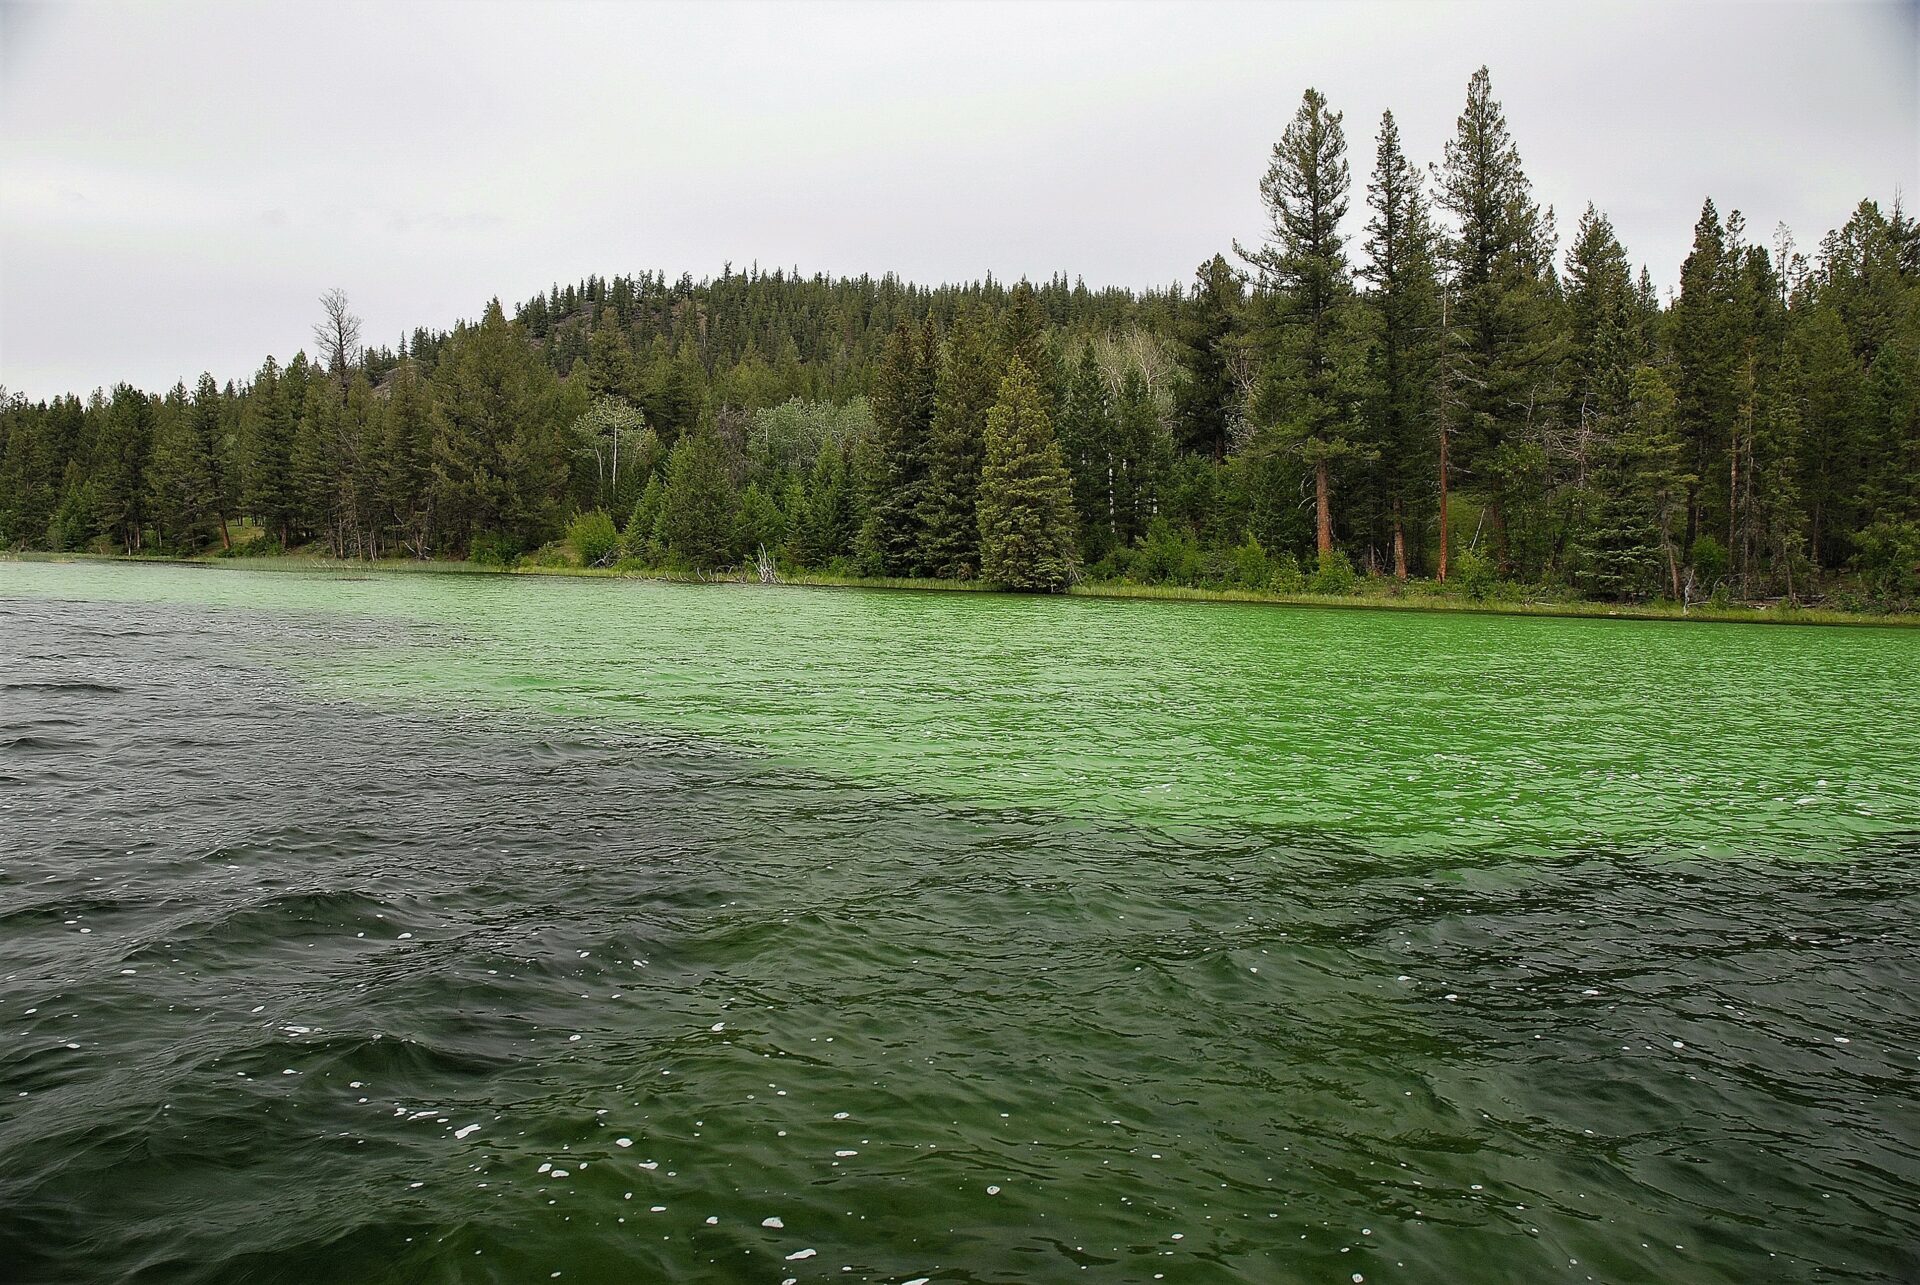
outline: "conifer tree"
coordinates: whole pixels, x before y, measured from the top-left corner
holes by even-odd
[[[1072,480],[1072,498],[1082,542],[1083,557],[1091,563],[1103,559],[1116,542],[1112,455],[1118,435],[1108,388],[1091,345],[1085,345],[1074,367],[1062,403],[1057,439]]]
[[[1394,572],[1400,580],[1408,577],[1407,527],[1410,519],[1423,512],[1433,482],[1435,418],[1431,411],[1437,367],[1440,314],[1433,231],[1418,171],[1405,156],[1391,111],[1382,116],[1367,201],[1372,213],[1366,226],[1368,263],[1364,271],[1374,288],[1370,303],[1378,318],[1369,355],[1369,445],[1388,511]]]
[[[42,440],[40,417],[25,410],[23,403],[0,407],[0,546],[29,548],[46,543],[55,505],[53,489],[48,475],[46,450]]]
[[[1310,88],[1274,152],[1261,188],[1272,222],[1267,245],[1249,259],[1260,267],[1275,310],[1266,369],[1257,403],[1272,448],[1299,456],[1315,478],[1316,544],[1320,555],[1330,555],[1333,546],[1332,473],[1334,462],[1355,453],[1351,438],[1352,390],[1341,342],[1349,321],[1345,314],[1353,295],[1341,224],[1349,205],[1350,179],[1341,114],[1330,110],[1323,95]]]
[[[985,458],[978,507],[983,578],[1013,589],[1054,592],[1066,589],[1073,575],[1075,539],[1070,479],[1052,432],[1042,394],[1024,361],[1017,357],[1011,361],[988,419]]]
[[[554,380],[495,301],[489,304],[481,323],[456,335],[441,359],[435,378],[435,510],[456,551],[467,549],[476,536],[502,539],[516,551],[533,546],[557,528],[567,474],[567,454],[553,408]]]
[[[888,337],[869,392],[874,428],[866,487],[867,516],[861,539],[864,559],[882,575],[909,576],[918,574],[925,566],[924,498],[927,490],[929,438],[934,408],[935,368],[930,324],[917,324],[902,320]]]
[[[276,362],[269,356],[246,396],[241,428],[244,468],[240,504],[283,547],[290,543],[295,506],[290,465],[295,425],[295,409],[288,404],[288,390]]]
[[[1508,519],[1529,493],[1534,444],[1542,437],[1552,410],[1546,397],[1553,356],[1551,241],[1499,103],[1492,98],[1489,73],[1484,66],[1471,78],[1467,100],[1439,172],[1438,202],[1452,217],[1453,229],[1442,241],[1451,292],[1445,401],[1459,410],[1454,430],[1465,448],[1458,463],[1481,486],[1501,570],[1512,566]]]
[[[119,544],[124,553],[133,554],[142,548],[147,517],[146,473],[151,447],[154,408],[148,397],[125,383],[115,386],[110,400],[98,412],[99,427],[93,453],[94,463],[87,505],[97,522],[99,531]]]
[[[1244,297],[1241,280],[1222,255],[1217,254],[1199,266],[1192,290],[1178,314],[1174,330],[1182,346],[1182,372],[1175,388],[1175,416],[1180,427],[1179,446],[1188,451],[1209,455],[1217,463],[1225,457],[1233,431],[1242,413],[1242,392],[1234,371],[1237,334]]]
[[[972,579],[978,573],[979,561],[976,498],[984,446],[985,419],[995,397],[995,353],[975,320],[964,312],[956,319],[940,352],[929,435],[927,486],[921,500],[924,565],[929,574],[943,578]]]
[[[721,452],[721,446],[709,430],[697,430],[682,437],[668,457],[655,536],[667,557],[698,570],[709,570],[732,563],[735,509],[732,485]]]
[[[198,552],[213,535],[212,506],[212,483],[207,456],[196,430],[196,416],[183,385],[177,384],[161,404],[154,418],[152,450],[147,471],[149,509],[163,545],[188,553]]]
[[[1679,431],[1688,449],[1690,471],[1697,481],[1688,503],[1686,542],[1689,550],[1698,534],[1722,529],[1731,499],[1721,484],[1726,477],[1736,402],[1735,380],[1740,340],[1730,294],[1732,277],[1725,230],[1711,198],[1704,203],[1690,252],[1682,265],[1679,295],[1672,309],[1670,327],[1675,373]]]
[[[803,566],[823,567],[833,560],[852,555],[859,522],[854,483],[846,456],[840,442],[830,436],[823,444],[812,465],[805,483],[800,517],[792,529],[790,556]]]

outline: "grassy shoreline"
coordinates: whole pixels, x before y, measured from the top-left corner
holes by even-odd
[[[1920,627],[1920,613],[1881,613],[1740,603],[1718,608],[1699,603],[1686,610],[1672,603],[1616,604],[1586,601],[1479,600],[1411,591],[1379,593],[1362,588],[1349,596],[1107,582],[1088,582],[1070,588],[1069,596],[1099,599],[1223,603],[1344,609],[1576,618],[1791,625]],[[759,584],[744,572],[699,577],[665,571],[544,565],[499,566],[448,560],[384,559],[372,562],[298,554],[242,557],[29,552],[0,552],[0,561],[137,563],[271,571],[350,571],[363,573],[526,576],[650,581],[664,583]],[[929,579],[839,576],[821,571],[781,576],[777,586],[825,589],[874,589],[948,593],[1000,592],[985,583]]]

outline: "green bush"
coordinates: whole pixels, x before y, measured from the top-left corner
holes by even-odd
[[[486,532],[475,536],[470,543],[469,556],[473,562],[489,566],[512,567],[518,563],[523,547],[518,537],[504,532]]]
[[[1869,592],[1883,605],[1892,606],[1920,597],[1920,524],[1912,521],[1900,522],[1883,519],[1869,525],[1857,535],[1855,564]]]
[[[1308,584],[1309,592],[1324,595],[1344,595],[1352,592],[1356,583],[1356,573],[1350,559],[1344,551],[1335,549],[1320,553],[1316,569]]]
[[[1196,539],[1188,532],[1176,529],[1164,518],[1155,518],[1149,527],[1146,538],[1135,557],[1133,573],[1135,578],[1147,583],[1193,586],[1203,578],[1205,568],[1201,549]]]
[[[1306,578],[1298,559],[1291,551],[1269,557],[1270,572],[1268,586],[1273,593],[1296,594],[1305,590]]]
[[[1708,534],[1701,534],[1694,540],[1691,558],[1697,581],[1701,587],[1709,589],[1726,575],[1729,565],[1727,550],[1716,538]]]
[[[1455,561],[1454,579],[1460,590],[1469,600],[1484,601],[1495,589],[1498,582],[1497,569],[1493,562],[1471,548],[1462,552]]]
[[[612,563],[620,548],[620,540],[611,516],[604,510],[596,509],[577,515],[568,528],[567,540],[583,567],[595,567]]]
[[[1256,590],[1266,590],[1272,581],[1273,570],[1270,560],[1257,539],[1249,532],[1242,543],[1229,552],[1229,580],[1237,587]]]

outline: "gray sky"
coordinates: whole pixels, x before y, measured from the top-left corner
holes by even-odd
[[[655,268],[701,276],[754,262],[841,274],[896,272],[922,282],[1055,272],[1137,287],[1188,279],[1199,260],[1265,228],[1256,185],[1270,149],[1309,84],[1344,111],[1357,189],[1370,169],[1378,115],[1390,106],[1416,161],[1438,160],[1474,68],[1486,62],[1541,200],[1557,206],[1564,239],[1588,199],[1610,213],[1633,258],[1672,285],[1703,196],[1745,212],[1757,240],[1785,221],[1808,251],[1862,199],[1920,188],[1920,3],[1489,3],[678,5],[563,3],[381,4],[25,3],[0,2],[0,382],[37,398],[127,380],[155,389],[209,370],[224,381],[304,345],[324,288],[346,288],[375,343],[473,315],[496,293],[510,305],[555,282]]]

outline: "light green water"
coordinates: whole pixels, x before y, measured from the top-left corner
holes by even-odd
[[[379,702],[488,705],[563,717],[615,720],[767,751],[799,766],[989,807],[1020,806],[1161,826],[1302,828],[1376,850],[1544,851],[1583,847],[1703,854],[1822,854],[1920,822],[1920,632],[1504,617],[717,585],[12,564],[0,570],[13,591],[185,604],[232,612],[325,613],[331,646],[273,658],[326,691]]]

